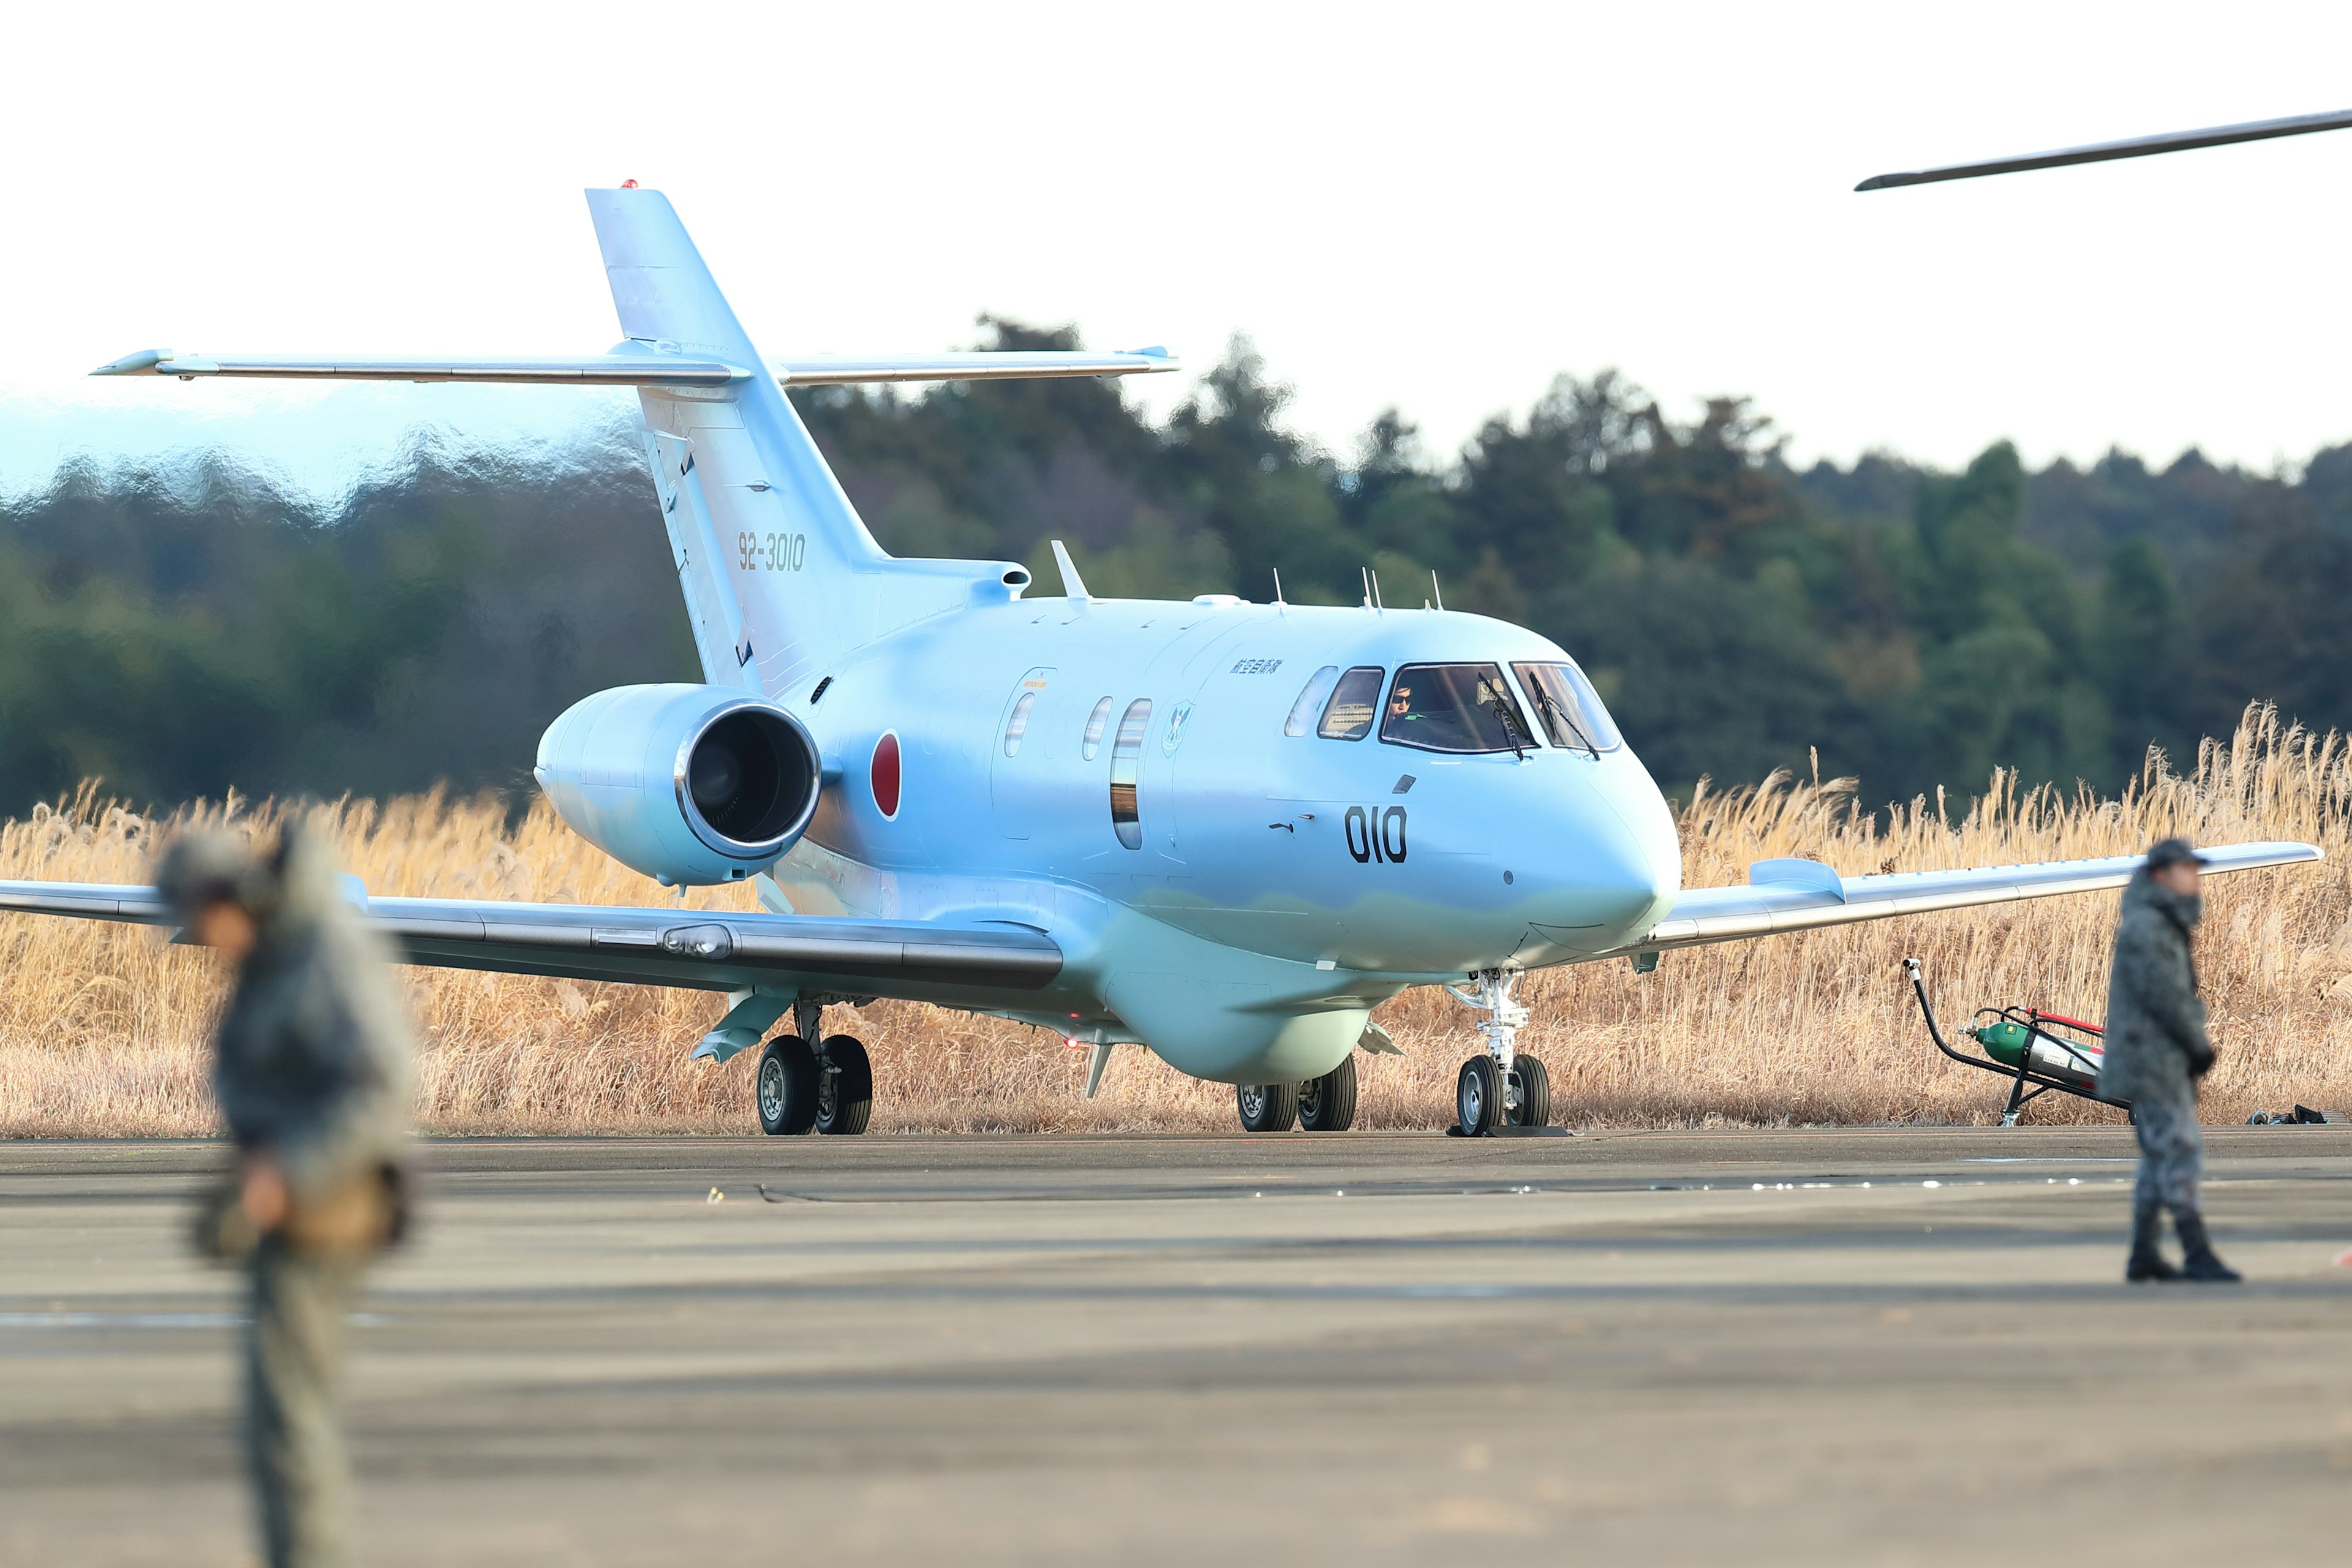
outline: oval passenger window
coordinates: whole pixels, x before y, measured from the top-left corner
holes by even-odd
[[[1006,725],[1003,741],[1003,754],[1008,757],[1016,755],[1020,748],[1036,697],[1035,691],[1024,691],[1015,702]]]
[[[1097,757],[1114,699],[1107,696],[1100,699],[1092,710],[1085,729],[1082,741],[1082,760],[1092,761]]]

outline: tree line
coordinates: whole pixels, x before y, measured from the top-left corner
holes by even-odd
[[[1400,412],[1383,413],[1348,453],[1324,452],[1286,427],[1287,392],[1240,341],[1164,422],[1144,419],[1114,384],[1087,381],[949,385],[921,395],[824,389],[793,397],[877,539],[894,553],[1020,559],[1051,589],[1050,539],[1064,539],[1098,595],[1273,595],[1276,574],[1293,602],[1355,604],[1372,572],[1388,604],[1444,603],[1532,626],[1580,658],[1662,785],[1752,781],[1780,766],[1858,775],[1866,803],[1979,790],[1997,764],[2033,781],[2116,786],[2156,744],[2181,756],[2260,699],[2315,727],[2351,727],[2352,445],[2322,450],[2297,472],[2263,476],[2187,454],[2159,470],[2125,454],[2029,471],[2006,443],[1947,473],[1886,456],[1796,468],[1769,417],[1729,396],[1678,417],[1616,372],[1560,379],[1531,409],[1490,420],[1457,454],[1431,454]],[[574,699],[609,684],[696,678],[690,644],[641,456],[620,434],[549,460],[454,452],[428,438],[331,506],[310,502],[217,457],[108,470],[76,461],[0,512],[0,811],[17,812],[91,775],[142,803],[240,790],[383,793],[431,786],[523,788],[540,730]],[[1074,347],[1076,335],[990,321],[991,347]]]

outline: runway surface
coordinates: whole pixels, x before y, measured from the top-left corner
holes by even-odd
[[[2351,1201],[2352,1131],[2314,1127],[2211,1131],[2210,1216],[2247,1288],[2127,1288],[2119,1283],[2130,1144],[2123,1129],[1625,1134],[1493,1142],[1423,1136],[436,1142],[420,1240],[381,1269],[355,1327],[352,1419],[364,1501],[360,1563],[1488,1562],[1571,1551],[1580,1563],[2338,1562],[2352,1464]],[[0,1562],[237,1564],[247,1552],[230,1398],[237,1283],[183,1249],[186,1209],[220,1152],[205,1144],[0,1143]]]

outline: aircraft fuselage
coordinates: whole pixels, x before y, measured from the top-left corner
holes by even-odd
[[[814,823],[772,878],[793,910],[888,918],[1011,921],[1048,931],[1068,956],[1058,985],[1021,1016],[1081,1038],[1144,1039],[1188,1073],[1236,1082],[1315,1076],[1352,1048],[1369,1006],[1409,984],[1459,979],[1476,969],[1563,963],[1621,946],[1656,921],[1679,890],[1679,853],[1670,809],[1632,750],[1552,745],[1534,722],[1516,751],[1437,752],[1382,738],[1378,717],[1360,739],[1328,739],[1292,715],[1318,670],[1377,669],[1382,712],[1402,666],[1563,662],[1562,649],[1526,629],[1483,616],[1439,611],[1045,597],[980,605],[910,626],[858,651],[810,703],[807,691],[786,697],[824,748],[828,783]]]

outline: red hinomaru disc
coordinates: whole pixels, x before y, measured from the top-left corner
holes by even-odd
[[[870,781],[875,803],[886,818],[895,818],[899,808],[901,787],[901,761],[899,742],[895,732],[886,732],[877,743],[870,765]]]

